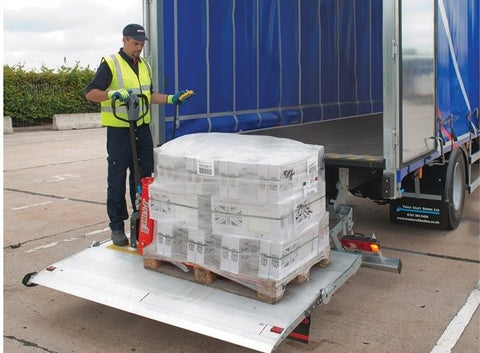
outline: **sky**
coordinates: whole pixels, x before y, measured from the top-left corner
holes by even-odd
[[[22,65],[27,69],[38,69],[44,66],[51,69],[59,68],[62,64],[71,67],[78,62],[81,67],[90,66],[93,70],[99,65],[101,57],[118,51],[122,44],[122,28],[129,23],[143,23],[143,0],[3,0],[3,63],[10,65]],[[417,5],[417,0],[404,0],[412,6],[423,6]],[[419,48],[423,46],[421,39],[418,35],[410,37],[415,39],[420,43]],[[410,18],[412,23],[423,23],[415,19]],[[421,18],[423,12],[415,11]],[[413,29],[412,25],[406,29]]]
[[[90,66],[93,70],[98,67],[101,57],[117,52],[122,45],[122,28],[129,23],[143,23],[143,0],[3,0],[3,64],[11,66],[21,64],[27,69],[37,70],[44,66],[50,69],[56,69],[63,65],[70,67],[75,66],[77,62],[82,67]]]

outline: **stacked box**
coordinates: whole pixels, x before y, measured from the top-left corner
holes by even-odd
[[[324,146],[304,144],[293,140],[266,136],[251,136],[235,134],[206,133],[204,134],[194,134],[183,136],[160,147],[155,150],[155,178],[161,181],[165,187],[174,192],[186,192],[199,195],[209,195],[232,199],[239,198],[247,198],[262,202],[276,202],[299,192],[309,193],[315,190],[316,182],[324,180]]]
[[[186,261],[187,255],[187,248],[186,244],[188,237],[188,229],[166,224],[157,221],[156,226],[156,254],[163,257],[170,258],[180,261]]]
[[[311,260],[329,248],[328,212],[326,212],[318,222],[312,225],[300,233],[298,237],[279,242],[270,240],[262,240],[260,246],[259,277],[280,280],[288,275],[293,271]]]
[[[180,137],[156,149],[155,158],[155,168],[177,170],[204,176],[223,176],[249,179],[282,180],[293,179],[297,174],[317,175],[324,179],[323,146],[304,144],[290,139],[278,138],[267,136],[253,136],[234,134],[212,133],[199,133]]]
[[[320,261],[329,247],[328,218],[325,201],[324,151],[322,146],[310,145],[287,139],[260,136],[214,133],[206,133],[182,136],[155,149],[155,180],[149,187],[150,216],[156,223],[155,241],[144,249],[144,254],[169,260],[190,262],[227,277],[231,276],[250,287],[258,278],[279,281],[290,276],[298,269],[316,259]]]
[[[232,274],[241,274],[250,275],[258,273],[258,262],[260,246],[260,239],[248,238],[248,237],[226,234],[221,236],[221,255],[220,270],[222,270]]]
[[[164,186],[154,181],[149,187],[149,205],[150,217],[154,220],[160,221],[163,223],[199,229],[207,229],[211,228],[210,197],[186,193],[172,192],[164,188]]]
[[[295,237],[309,227],[317,223],[325,212],[325,197],[321,197],[316,194],[313,194],[306,198],[290,199],[289,202],[275,203],[252,203],[247,200],[235,200],[212,198],[211,204],[212,210],[212,231],[217,234],[241,234],[247,237],[253,237],[261,239],[269,239],[273,241],[283,241]]]
[[[187,261],[201,266],[213,268],[220,268],[220,252],[217,250],[221,248],[221,241],[220,237],[214,235],[209,232],[197,229],[190,229],[188,234],[187,253]]]
[[[221,239],[210,232],[199,229],[177,226],[160,222],[155,222],[154,242],[148,246],[148,251],[143,253],[163,259],[193,263],[210,268],[220,268],[221,244]]]
[[[248,199],[260,202],[279,202],[296,194],[303,193],[306,195],[317,191],[319,187],[319,178],[315,176],[305,174],[296,176],[291,179],[279,180],[252,179],[244,178],[237,178],[226,176],[205,176],[158,167],[156,168],[155,179],[160,180],[164,188],[176,193],[183,193],[199,195],[212,195],[222,198],[235,199],[248,197]]]

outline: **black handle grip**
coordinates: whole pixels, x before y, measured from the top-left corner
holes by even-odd
[[[149,111],[149,104],[147,96],[144,94],[131,94],[126,101],[121,103],[120,106],[125,106],[127,110],[128,115],[128,119],[120,116],[117,113],[117,107],[116,102],[119,98],[114,96],[112,99],[111,104],[113,115],[118,119],[122,121],[129,122],[135,122],[141,119],[147,115]],[[145,108],[140,116],[138,114],[139,106],[143,106]]]

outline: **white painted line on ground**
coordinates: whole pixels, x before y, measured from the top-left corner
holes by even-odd
[[[11,208],[12,212],[13,211],[21,210],[33,207],[40,206],[52,203],[54,201],[47,201],[45,202],[37,203],[29,205],[19,207]]]
[[[98,230],[92,231],[85,234],[87,236],[93,235],[105,232],[110,230],[110,228],[108,227],[100,230]]]
[[[447,327],[443,334],[437,342],[431,353],[449,353],[455,345],[477,309],[480,303],[480,280],[470,294],[466,302]]]
[[[38,250],[50,248],[55,246],[59,244],[59,240],[51,243],[33,248],[26,251],[26,253],[29,253],[34,252]],[[84,236],[89,236],[101,233],[110,230],[110,228],[104,228],[104,229],[92,231],[84,234],[86,235]],[[69,237],[71,238],[66,238],[61,241],[65,242],[69,242],[74,241],[80,239],[76,237]]]
[[[60,174],[62,175],[58,175],[52,176],[51,180],[47,181],[48,182],[58,182],[66,180],[68,178],[77,178],[81,177],[79,175],[67,174]]]
[[[78,240],[80,238],[74,237],[70,237],[72,238],[67,238],[62,241],[67,242]]]
[[[26,251],[26,253],[30,253],[41,249],[44,249],[52,247],[58,245],[58,241],[56,242],[50,243],[45,245],[36,247],[32,249]]]

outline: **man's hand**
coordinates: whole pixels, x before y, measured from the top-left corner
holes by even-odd
[[[172,95],[168,95],[167,99],[167,103],[172,104],[178,105],[179,104],[183,104],[195,93],[191,90],[181,90],[176,93],[177,94]]]
[[[130,94],[129,93],[125,88],[121,88],[117,90],[112,90],[108,91],[107,95],[109,99],[116,98],[120,100],[122,102],[124,102],[128,100]]]

